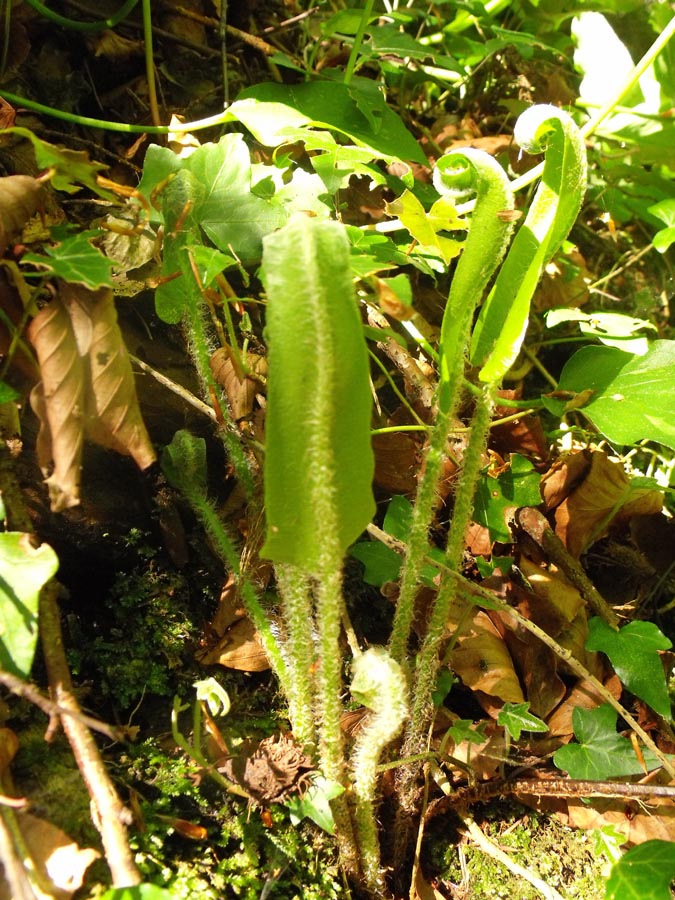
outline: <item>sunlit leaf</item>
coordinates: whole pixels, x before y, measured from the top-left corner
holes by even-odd
[[[555,765],[575,779],[602,780],[631,775],[644,775],[643,765],[637,756],[630,740],[618,734],[616,730],[617,713],[607,704],[603,704],[595,709],[587,710],[580,707],[575,708],[573,714],[574,733],[578,743],[572,743],[557,749],[553,758]],[[644,762],[648,769],[660,768],[661,763],[648,748],[642,748]]]
[[[266,422],[265,503],[268,533],[261,553],[276,562],[289,562],[311,572],[319,563],[324,529],[336,529],[332,537],[344,551],[361,534],[375,510],[371,484],[374,465],[370,437],[371,402],[367,353],[349,271],[349,245],[341,226],[333,222],[322,222],[300,215],[282,230],[265,238],[263,264],[268,300],[266,332],[269,344],[268,400]],[[334,522],[324,520],[329,505]]]
[[[670,886],[675,877],[675,842],[661,840],[649,840],[631,849],[614,864],[606,884],[605,900],[671,900],[672,896]]]
[[[38,608],[40,590],[58,569],[58,559],[52,548],[46,543],[34,548],[29,534],[13,532],[0,533],[0,668],[26,679],[30,672],[37,642]]]
[[[44,245],[45,256],[32,253],[24,254],[23,263],[30,263],[67,282],[79,284],[92,290],[112,286],[112,270],[114,263],[91,244],[92,238],[99,237],[98,232],[88,231],[65,237],[53,245]]]
[[[308,818],[329,834],[334,834],[335,825],[330,805],[330,801],[344,793],[344,787],[338,783],[320,776],[313,778],[311,786],[300,795],[295,796],[287,800],[285,804],[290,812],[291,822],[296,826],[304,818]]]
[[[589,634],[585,649],[592,651],[602,651],[608,656],[616,673],[625,687],[638,697],[646,702],[661,716],[667,719],[671,719],[671,707],[663,665],[658,651],[664,651],[672,648],[672,643],[654,623],[645,621],[632,621],[617,632],[599,617],[593,617],[589,622]]]
[[[540,477],[529,460],[518,454],[512,454],[510,467],[496,478],[492,477],[488,474],[482,475],[477,485],[474,506],[474,519],[489,529],[490,537],[493,541],[510,542],[512,538],[506,519],[506,514],[509,509],[526,506],[537,506],[541,501],[539,490]]]
[[[655,340],[643,356],[634,356],[610,347],[586,347],[576,352],[564,367],[559,384],[559,390],[578,392],[590,390],[592,394],[582,411],[610,441],[620,445],[628,445],[646,439],[659,442],[675,449],[675,341]],[[560,402],[546,401],[547,408],[560,413]]]
[[[519,740],[522,731],[535,732],[544,733],[548,731],[548,726],[540,718],[529,712],[529,703],[525,702],[516,704],[512,703],[506,703],[498,713],[497,722],[506,729],[512,739]]]

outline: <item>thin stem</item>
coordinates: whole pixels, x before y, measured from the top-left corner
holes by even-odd
[[[456,584],[447,578],[441,585],[436,598],[418,660],[413,691],[413,708],[404,743],[403,754],[408,755],[422,752],[431,712],[431,697],[440,663],[439,652],[448,620],[449,612],[457,593]],[[482,458],[489,431],[492,402],[492,390],[487,388],[483,399],[478,402],[472,422],[470,441],[464,456],[462,474],[456,494],[446,553],[446,566],[453,571],[459,569],[465,544],[466,529],[471,519],[475,488],[482,464]]]
[[[624,81],[619,87],[614,98],[599,110],[597,114],[591,118],[581,130],[582,137],[586,138],[596,131],[599,126],[615,109],[623,97],[631,91],[645,72],[664,48],[675,32],[675,15],[639,61],[635,65]]]
[[[366,29],[368,26],[374,5],[374,0],[366,0],[362,13],[360,22],[354,38],[349,58],[345,71],[343,79],[343,83],[347,85],[351,82],[354,72],[360,49]]]
[[[161,123],[161,118],[159,112],[154,67],[152,22],[151,11],[151,0],[142,0],[143,25],[144,41],[144,53],[148,91],[148,98],[153,125],[158,127]]]
[[[287,636],[285,647],[288,667],[291,672],[289,702],[291,723],[295,738],[303,746],[314,745],[316,741],[314,706],[314,683],[312,677],[316,656],[313,631],[315,626],[311,598],[310,582],[306,575],[293,566],[280,564],[275,567],[278,591],[281,597]]]
[[[279,641],[272,631],[269,621],[251,582],[241,570],[240,557],[234,543],[229,536],[220,517],[206,497],[197,490],[189,490],[187,484],[182,487],[187,498],[213,542],[215,549],[230,571],[237,575],[240,592],[247,614],[258,632],[265,653],[287,696],[292,692],[291,677],[282,654]]]

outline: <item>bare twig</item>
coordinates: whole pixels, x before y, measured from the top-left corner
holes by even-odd
[[[0,682],[16,695],[22,697],[32,703],[49,716],[60,716],[65,715],[76,716],[86,727],[103,734],[112,741],[116,742],[125,739],[122,731],[80,712],[60,706],[42,694],[36,687],[5,671],[0,670]]]
[[[126,827],[131,821],[131,813],[123,805],[106,770],[99,751],[88,728],[80,721],[81,711],[72,690],[71,676],[67,664],[57,603],[58,583],[52,580],[41,590],[39,610],[39,623],[42,648],[51,686],[56,702],[74,714],[61,717],[62,726],[71,746],[74,756],[91,798],[95,824],[100,833],[114,886],[119,887],[138,885],[142,881],[137,869],[127,840]]]

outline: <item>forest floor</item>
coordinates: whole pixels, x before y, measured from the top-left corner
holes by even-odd
[[[67,657],[79,702],[88,715],[114,726],[119,740],[97,739],[108,770],[133,818],[128,839],[144,881],[181,898],[340,898],[350,896],[330,837],[307,821],[292,823],[287,805],[265,799],[256,775],[241,776],[242,797],[224,791],[177,742],[177,734],[192,742],[194,683],[214,675],[230,697],[231,711],[205,741],[204,754],[215,765],[228,749],[247,763],[263,741],[288,731],[287,709],[256,638],[233,593],[233,585],[197,519],[155,464],[141,473],[129,458],[90,443],[84,449],[80,503],[54,513],[37,459],[38,423],[27,401],[35,373],[27,363],[8,375],[21,400],[21,451],[12,465],[33,530],[58,553],[61,615]],[[673,636],[673,520],[651,487],[626,504],[626,461],[597,436],[585,444],[550,438],[548,419],[539,411],[495,428],[487,461],[500,511],[486,501],[467,539],[464,571],[523,609],[563,593],[573,606],[569,577],[588,575],[603,597],[626,616],[656,621],[663,634]],[[489,799],[429,819],[414,890],[420,900],[533,900],[542,896],[600,900],[611,859],[606,847],[658,837],[675,839],[671,802],[644,812],[634,800],[549,797],[544,790]],[[482,732],[455,747],[454,756],[467,759],[478,781],[499,776],[510,750],[496,719],[501,703],[527,701],[549,730],[517,741],[515,756],[530,773],[573,737],[572,716],[589,697],[529,636],[479,612],[463,656],[455,658],[452,701],[439,709],[437,736],[459,721],[482,722]],[[96,118],[139,124],[150,123],[140,12],[103,34],[68,31],[18,3],[3,86],[40,103]],[[210,412],[184,400],[201,393],[180,328],[160,320],[153,300],[160,273],[151,251],[142,267],[121,266],[115,275],[115,296],[123,338],[134,364],[140,409],[152,443],[161,449],[183,428],[206,439],[210,493],[225,521],[253,548],[258,522],[250,517]],[[674,336],[668,262],[648,249],[651,239],[641,222],[607,223],[590,207],[573,232],[568,270],[550,266],[535,299],[537,317],[553,307],[604,308],[650,322],[662,339]],[[476,67],[470,89],[431,120],[411,105],[398,110],[430,160],[415,176],[426,182],[435,156],[455,147],[477,146],[519,167],[505,100],[560,104],[573,100],[577,79],[568,59],[542,73],[538,64],[508,45]],[[36,844],[66,841],[52,826],[84,848],[102,849],[70,745],[62,732],[45,737],[46,719],[30,702],[7,694],[3,722],[16,736],[18,750],[10,769],[15,791],[28,798],[37,821]],[[217,19],[199,4],[165,2],[157,18],[154,51],[163,121],[174,112],[194,121],[223,107],[223,68]],[[269,49],[306,60],[315,30],[293,3],[231,3],[226,59],[230,101],[245,87],[298,74],[269,62]],[[61,121],[17,108],[15,122],[44,139],[106,165],[106,178],[135,189],[150,139]],[[391,496],[414,498],[423,440],[417,433],[401,431],[377,436],[375,487],[380,524]],[[364,581],[362,563],[350,556],[345,574],[348,607],[357,633],[367,643],[386,643],[393,612],[387,589]],[[547,340],[541,325],[532,328],[507,400],[544,389],[548,372],[560,373],[572,344]],[[503,519],[506,508],[537,505],[533,491],[568,548],[583,547],[564,570],[537,577],[552,553],[523,527],[512,537]],[[42,223],[95,227],[112,205],[88,193],[50,192]],[[356,177],[340,194],[340,219],[359,227],[383,221],[390,192]],[[412,278],[415,310],[432,331],[439,327],[449,276],[416,272]],[[86,851],[72,848],[66,867],[83,873],[62,896],[101,897],[110,881],[103,854],[87,869]],[[36,174],[25,140],[15,136],[0,144],[0,161],[6,174]],[[348,54],[338,39],[314,42],[315,66],[343,67]],[[247,289],[233,278],[251,308],[251,349],[264,352],[256,279]],[[675,749],[645,703],[633,698],[631,711],[669,753]],[[483,565],[495,556],[519,559],[517,577]],[[395,396],[381,393],[386,423],[404,422]],[[596,661],[594,672],[618,698],[622,688],[610,668]],[[253,395],[238,427],[255,429],[261,406]],[[548,885],[552,894],[503,864],[498,851]],[[587,286],[611,272],[606,297],[590,297]],[[46,688],[48,677],[39,652],[31,676],[36,685]],[[229,403],[244,402],[241,385],[222,384]],[[264,589],[272,591],[271,572],[260,563],[255,576]],[[524,467],[509,480],[507,461],[516,454]],[[403,369],[399,389],[410,399],[414,386]],[[253,157],[263,161],[270,152],[250,140]],[[218,140],[221,131],[200,133],[199,141]],[[442,534],[448,521],[441,507],[436,528]],[[109,235],[105,252],[117,252]]]

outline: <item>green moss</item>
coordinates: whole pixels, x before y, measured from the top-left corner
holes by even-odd
[[[136,706],[143,695],[171,697],[186,680],[192,680],[191,673],[194,668],[192,656],[198,633],[194,615],[188,608],[190,589],[185,577],[179,573],[165,569],[150,557],[130,573],[120,573],[116,578],[105,600],[105,608],[98,613],[94,634],[89,623],[79,622],[77,638],[70,641],[69,660],[74,675],[94,678],[99,693],[108,698],[120,709],[128,710]]]
[[[518,863],[553,887],[567,900],[597,900],[604,896],[603,860],[597,858],[593,851],[592,838],[587,833],[566,827],[553,817],[499,804],[491,804],[478,821],[486,835]],[[483,852],[469,841],[462,846],[468,877],[468,896],[475,900],[540,900],[541,893],[526,881],[514,875],[499,862]],[[430,858],[439,878],[457,885],[464,883],[458,848],[454,842],[444,842],[437,831],[429,845]]]
[[[60,828],[74,840],[85,846],[99,846],[99,836],[90,818],[90,799],[66,739],[61,735],[49,743],[45,739],[45,721],[42,717],[40,722],[21,728],[19,750],[12,765],[12,772],[19,794],[29,798],[31,805],[31,813],[46,820]]]

